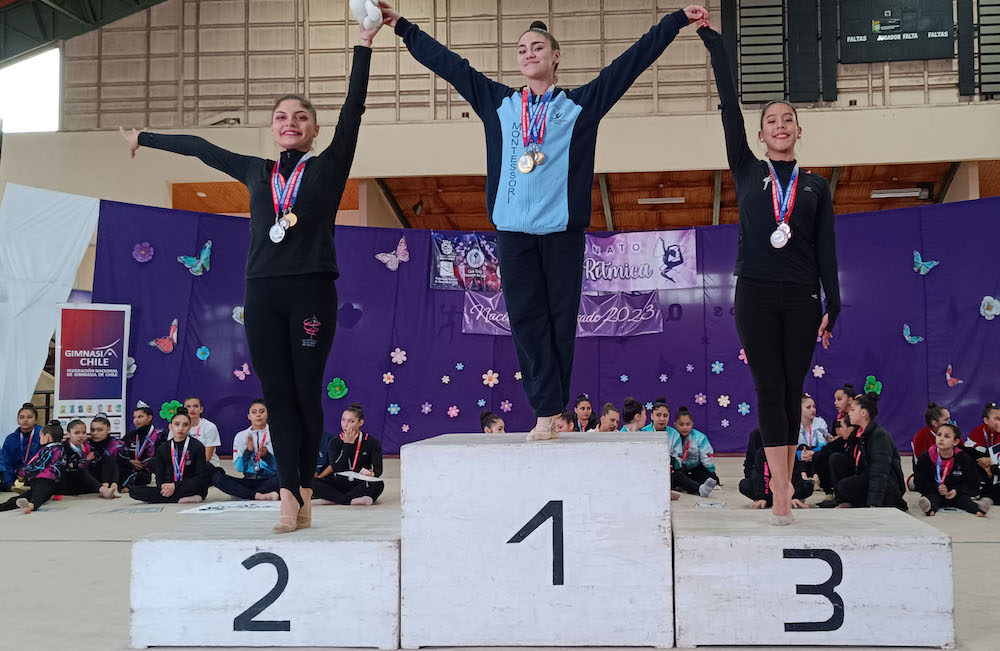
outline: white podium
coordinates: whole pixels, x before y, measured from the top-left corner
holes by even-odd
[[[401,636],[403,648],[436,646],[673,646],[669,471],[669,451],[666,438],[657,434],[617,432],[609,434],[575,433],[556,441],[527,443],[522,435],[446,435],[402,447],[402,581]]]
[[[767,512],[728,508],[720,510],[694,509],[673,511],[677,646],[723,645],[810,646],[837,645],[950,647],[954,645],[954,605],[950,537],[894,508],[796,511],[796,524],[778,528],[767,524]]]
[[[176,530],[134,542],[132,550],[131,601],[131,639],[134,649],[152,646],[225,646],[234,647],[289,646],[398,648],[399,634],[399,513],[396,509],[315,507],[313,528],[281,536],[269,533],[278,513],[190,515],[190,523]]]

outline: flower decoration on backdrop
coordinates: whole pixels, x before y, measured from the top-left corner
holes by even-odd
[[[459,415],[460,411],[459,407],[457,405],[453,405],[449,407],[447,412],[450,418],[455,418]]]
[[[443,375],[441,378],[441,383],[446,385],[450,383],[451,379],[449,375]]]
[[[717,402],[721,408],[727,408],[731,403],[731,398],[727,395],[723,394],[717,398]]]
[[[721,374],[724,370],[724,363],[720,361],[716,361],[712,364],[711,369],[714,374]]]
[[[184,404],[176,400],[170,400],[170,401],[162,403],[159,413],[160,418],[168,422],[170,422],[176,413],[178,408],[182,407]]]
[[[864,387],[864,393],[875,393],[880,395],[883,387],[882,383],[876,379],[875,375],[867,375]]]
[[[991,296],[984,296],[980,306],[980,315],[991,322],[1000,312],[1000,301]]]
[[[514,379],[517,381],[521,381],[523,377],[522,372],[519,370],[514,373]]]
[[[391,372],[387,372],[382,375],[382,380],[384,384],[388,385],[394,383],[394,376]]]
[[[464,363],[460,362],[457,362],[455,366],[456,370],[460,371],[464,370]]]
[[[148,262],[152,260],[154,253],[154,249],[149,242],[144,242],[140,243],[135,243],[132,256],[135,261],[142,263]]]
[[[702,405],[706,404],[707,400],[707,396],[703,393],[696,394],[694,399],[697,405]]]
[[[401,365],[407,361],[407,355],[406,351],[401,349],[397,347],[390,354],[391,361],[395,364]]]
[[[238,305],[233,308],[232,312],[232,316],[233,320],[241,325],[245,325],[244,312],[244,306]]]
[[[245,381],[247,377],[251,375],[251,371],[248,363],[244,362],[241,368],[236,369],[232,372],[240,381]]]
[[[739,354],[738,358],[746,365],[748,364],[748,358],[747,356],[744,348],[741,348]]]
[[[663,383],[667,382],[668,378],[667,374],[662,374],[659,376],[659,380],[662,384]]]
[[[689,364],[686,365],[686,370],[688,373],[692,373],[694,370],[694,365],[689,363]]]
[[[622,374],[619,378],[622,383],[627,383],[629,380],[629,376],[626,374]]]
[[[485,407],[486,405],[486,400],[481,398],[477,402],[477,406],[481,408]]]
[[[431,413],[432,409],[432,404],[428,402],[426,402],[422,404],[421,409],[421,413],[425,415],[427,415]]]
[[[197,358],[202,361],[206,361],[210,355],[210,351],[209,347],[203,345],[197,349],[196,354]]]
[[[328,394],[331,399],[340,399],[347,395],[348,392],[348,388],[345,381],[339,377],[334,377],[327,387]]]
[[[510,412],[512,408],[512,404],[509,400],[505,400],[500,404],[500,409],[506,413]]]
[[[743,416],[749,415],[750,409],[750,405],[744,401],[739,404],[737,408],[738,412]]]
[[[945,377],[947,385],[950,387],[953,387],[964,382],[963,380],[955,378],[952,373],[953,373],[953,367],[950,363],[946,369]]]
[[[647,411],[651,411],[653,408],[653,403],[651,402],[646,402],[644,406]]]
[[[137,368],[136,360],[132,356],[127,356],[126,365],[126,378],[131,379],[135,375]]]
[[[408,424],[403,424],[401,427],[401,431],[405,433],[409,431],[410,428]]]
[[[727,419],[722,419],[721,423],[719,424],[724,428],[728,428],[730,424],[729,420]]]
[[[812,370],[812,373],[815,378],[822,378],[825,374],[825,368],[821,365],[815,365]]]
[[[387,408],[388,413],[392,415],[397,415],[400,411],[400,406],[396,403],[391,403]]]
[[[482,374],[483,384],[492,388],[500,381],[499,375],[495,373],[491,368],[486,373]]]
[[[912,335],[910,327],[908,324],[904,324],[902,331],[904,337],[907,343],[915,345],[924,340],[924,337],[920,336]]]

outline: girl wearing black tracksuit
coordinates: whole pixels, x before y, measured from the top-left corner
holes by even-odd
[[[555,69],[560,56],[558,41],[537,20],[521,37],[518,48],[519,66],[528,83],[524,88],[512,88],[490,79],[413,24],[383,5],[383,14],[416,60],[453,85],[484,123],[487,153],[487,211],[498,232],[498,252],[503,274],[502,287],[527,397],[537,419],[528,440],[558,438],[556,422],[568,402],[581,288],[585,230],[590,224],[596,138],[601,119],[689,22],[708,13],[696,6],[669,14],[585,86],[570,90],[556,87]]]
[[[132,498],[149,503],[177,503],[198,502],[206,497],[210,485],[213,468],[206,458],[206,452],[203,444],[188,433],[190,426],[190,417],[182,406],[173,417],[170,424],[171,436],[158,447],[154,456],[152,465],[156,480],[155,486],[133,486],[129,493]]]
[[[739,212],[738,254],[734,273],[738,277],[735,299],[736,327],[747,356],[758,399],[758,419],[767,458],[775,479],[786,477],[791,480],[800,421],[802,387],[820,331],[826,346],[840,307],[832,200],[827,180],[799,168],[794,159],[794,144],[800,134],[793,107],[782,102],[769,103],[762,114],[760,140],[767,143],[768,160],[759,160],[750,149],[733,78],[721,36],[703,21],[698,32],[709,50],[720,98],[728,160],[735,182]],[[774,492],[773,524],[789,524],[792,520],[790,512],[793,487],[783,480]],[[820,297],[820,284],[826,295],[826,318]]]
[[[338,474],[346,471],[379,478],[383,471],[382,449],[377,439],[361,431],[364,423],[363,407],[355,402],[343,411],[341,424],[342,432],[339,436],[330,438],[327,454],[328,466],[315,481],[315,497],[343,505],[372,505],[384,489],[384,483],[380,481],[367,481],[354,477],[348,477]]]
[[[371,40],[377,30],[362,30],[362,45],[356,46],[348,92],[331,146],[314,158],[309,152],[311,140],[301,140],[304,150],[284,145],[283,139],[317,131],[315,109],[301,96],[286,96],[277,101],[272,118],[272,133],[282,150],[278,162],[229,152],[196,137],[139,133],[138,144],[195,157],[245,184],[249,188],[251,241],[246,270],[245,301],[245,326],[252,362],[267,401],[280,487],[288,493],[282,497],[282,516],[274,531],[284,533],[311,526],[310,497],[323,424],[322,377],[333,342],[337,313],[336,280],[339,274],[334,243],[334,221],[353,160],[366,97],[371,56]],[[293,114],[287,129],[282,122],[288,112]]]

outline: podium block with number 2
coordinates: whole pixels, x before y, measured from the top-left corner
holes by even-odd
[[[402,581],[401,638],[404,649],[425,646],[673,646],[672,585],[668,444],[666,438],[655,433],[569,433],[557,441],[527,443],[521,435],[446,435],[402,448]]]

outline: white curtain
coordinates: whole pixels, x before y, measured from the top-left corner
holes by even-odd
[[[16,413],[21,404],[30,400],[48,353],[48,348],[60,314],[56,305],[68,299],[79,266],[98,223],[100,202],[96,199],[7,183],[0,206],[0,433],[6,434],[16,426]]]

